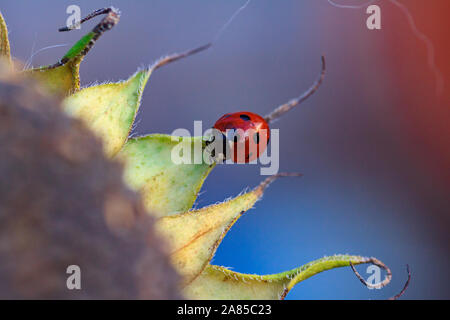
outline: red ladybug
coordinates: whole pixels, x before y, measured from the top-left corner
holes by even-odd
[[[239,112],[224,114],[214,125],[213,128],[218,130],[225,136],[229,143],[232,154],[232,158],[235,163],[248,163],[258,158],[266,149],[270,136],[270,130],[267,121],[262,117],[255,113],[244,111]],[[231,158],[231,155],[225,154],[225,158]]]
[[[214,133],[210,141],[206,144],[211,146],[211,157],[217,159],[233,159],[234,162],[241,163],[247,163],[257,159],[266,149],[270,136],[269,124],[281,116],[300,104],[317,91],[324,78],[325,72],[325,58],[322,56],[321,60],[322,64],[321,72],[318,78],[312,86],[305,92],[296,98],[292,99],[286,103],[279,106],[266,116],[262,117],[254,113],[244,111],[226,114],[219,119],[215,124],[213,128],[218,132]],[[222,143],[222,153],[216,156],[215,148]]]

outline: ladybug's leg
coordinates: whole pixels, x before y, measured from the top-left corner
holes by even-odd
[[[209,140],[205,141],[205,146],[206,151],[213,160],[213,161],[217,163],[221,163],[228,159],[229,159],[231,153],[230,150],[230,146],[229,141],[223,133],[219,130],[213,128],[210,135]]]
[[[323,55],[321,58],[322,64],[322,68],[319,77],[316,81],[308,90],[298,97],[293,99],[290,101],[278,107],[273,111],[269,114],[264,117],[267,122],[268,123],[272,122],[276,119],[304,101],[308,98],[314,93],[315,93],[321,84],[324,78],[326,66],[325,65],[325,58]]]

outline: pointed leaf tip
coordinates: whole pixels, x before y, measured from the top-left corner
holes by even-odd
[[[147,69],[139,70],[127,80],[114,83],[101,84],[85,88],[67,98],[65,102],[65,109],[68,114],[79,118],[100,137],[103,141],[106,154],[111,157],[117,154],[124,145],[127,140],[141,102],[142,94],[149,79],[154,70],[165,65],[207,49],[210,45],[206,45],[201,47],[181,53],[174,54],[160,59]],[[76,53],[78,49],[72,54],[67,53],[65,57],[72,57],[69,59],[79,59]],[[89,44],[91,40],[87,39],[86,48],[90,48],[91,44]],[[98,15],[104,11],[99,11]],[[82,48],[84,44],[78,46]],[[95,35],[95,27],[93,33]]]
[[[372,257],[370,258],[366,258],[365,264],[366,263],[370,263],[379,267],[385,270],[386,272],[386,276],[384,280],[378,283],[374,284],[367,283],[360,275],[357,271],[352,262],[350,260],[350,266],[357,277],[364,285],[370,289],[380,289],[389,284],[392,278],[392,273],[390,269],[383,263],[379,260],[376,258]]]
[[[292,270],[276,274],[264,275],[244,274],[232,271],[220,266],[208,265],[199,277],[198,277],[184,289],[185,296],[189,299],[200,299],[223,300],[235,299],[242,300],[271,300],[284,299],[290,290],[298,283],[324,271],[336,268],[350,266],[350,262],[355,265],[369,263],[374,263],[374,258],[369,258],[360,256],[340,255],[336,255],[319,259]]]
[[[25,73],[43,82],[51,92],[64,95],[66,96],[78,91],[80,88],[80,80],[79,71],[80,65],[83,59],[91,49],[97,40],[107,31],[113,28],[119,22],[120,14],[116,9],[111,7],[101,9],[94,12],[81,20],[80,24],[100,14],[108,14],[92,30],[86,34],[70,48],[64,56],[56,64],[26,70]],[[67,28],[61,28],[60,31],[66,31],[71,30],[77,26],[77,24]]]
[[[0,13],[0,58],[4,58],[10,66],[11,62],[10,45],[8,37],[8,32],[7,28],[6,23],[1,12]]]
[[[203,45],[199,47],[182,52],[169,55],[162,57],[152,64],[149,68],[150,71],[153,71],[165,65],[190,56],[205,50],[209,49],[212,45],[212,43],[208,43],[205,45]]]
[[[263,191],[273,182],[277,179],[281,177],[301,177],[304,175],[300,173],[293,173],[283,172],[268,177],[255,188],[261,192],[265,192]]]
[[[273,122],[286,113],[303,102],[316,92],[321,85],[323,81],[325,76],[326,66],[325,57],[321,55],[321,71],[317,79],[310,88],[299,96],[293,99],[286,103],[279,106],[270,113],[263,118],[269,123]]]
[[[140,105],[143,92],[150,75],[149,71],[143,70],[137,72],[127,80],[122,82],[102,84],[85,88],[74,94],[66,98],[64,102],[64,110],[70,115],[80,119],[103,140],[105,154],[111,157],[118,153],[127,140]]]
[[[157,223],[158,230],[165,235],[171,245],[171,255],[173,263],[184,279],[184,285],[188,284],[199,275],[213,257],[218,247],[226,234],[231,228],[237,220],[259,200],[268,184],[278,177],[291,176],[297,176],[300,174],[287,174],[283,173],[265,179],[260,185],[249,192],[240,195],[230,200],[203,208],[176,215],[160,218]]]

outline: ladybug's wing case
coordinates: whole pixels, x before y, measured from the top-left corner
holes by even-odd
[[[259,115],[249,112],[237,112],[223,115],[215,124],[214,128],[221,131],[225,135],[231,131],[231,136],[227,136],[231,143],[235,145],[233,148],[234,153],[233,162],[243,162],[247,163],[257,159],[265,150],[270,136],[269,127],[266,121]],[[265,136],[263,140],[260,139],[261,136]],[[253,149],[256,153],[252,152]]]

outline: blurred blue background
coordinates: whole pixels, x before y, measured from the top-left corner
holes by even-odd
[[[177,128],[193,129],[193,120],[202,120],[205,127],[211,126],[223,113],[246,110],[263,115],[307,89],[317,77],[322,53],[327,57],[327,74],[323,85],[316,94],[272,126],[280,129],[280,171],[302,172],[305,177],[280,179],[268,189],[263,199],[232,228],[219,248],[213,263],[230,267],[239,272],[266,274],[287,270],[323,256],[342,253],[376,256],[392,268],[393,282],[383,290],[366,290],[348,268],[328,271],[302,282],[288,295],[288,299],[385,299],[399,292],[406,280],[405,264],[410,264],[413,275],[410,287],[403,297],[411,299],[450,299],[449,212],[449,100],[448,89],[438,98],[435,93],[435,80],[428,66],[425,47],[411,32],[406,16],[389,1],[381,1],[383,30],[371,31],[365,27],[365,10],[337,9],[324,0],[284,1],[257,0],[251,2],[227,28],[212,49],[158,70],[151,78],[144,95],[135,134],[170,133]],[[81,68],[82,84],[123,79],[163,55],[191,48],[209,42],[230,17],[246,1],[139,1],[135,0],[45,1],[3,0],[0,7],[8,24],[13,55],[24,62],[30,57],[33,45],[36,50],[49,45],[66,44],[70,46],[45,50],[33,58],[33,66],[55,63],[80,36],[92,28],[95,22],[87,22],[81,30],[58,34],[57,28],[65,25],[67,5],[80,4],[83,16],[98,8],[113,5],[122,11],[121,21],[113,30],[100,39],[83,63]],[[412,0],[406,2],[417,24],[435,44],[436,62],[447,82],[449,66],[447,0],[422,1]],[[201,207],[238,194],[246,187],[253,187],[263,179],[256,165],[218,166],[208,178],[196,205]],[[359,266],[360,272],[365,276],[365,266]]]

